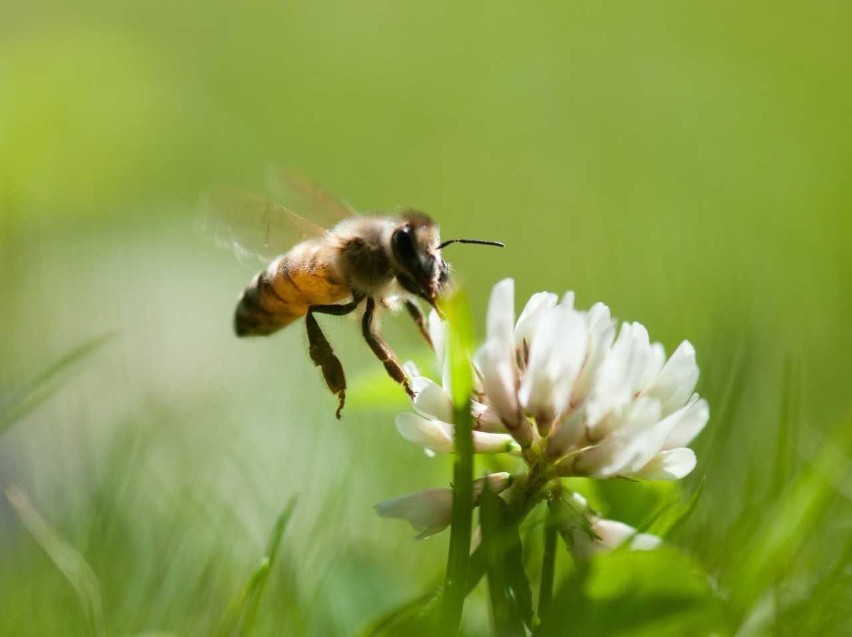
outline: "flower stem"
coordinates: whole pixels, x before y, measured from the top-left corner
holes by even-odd
[[[525,460],[529,467],[529,473],[518,477],[508,497],[509,506],[517,516],[519,522],[543,499],[546,485],[555,477],[553,470],[543,459],[540,448],[534,445],[525,451]]]
[[[552,597],[555,568],[557,537],[557,532],[553,508],[550,502],[548,502],[548,513],[544,528],[544,546],[542,567],[539,590],[539,594],[538,615],[539,619],[543,618],[549,607]]]
[[[458,293],[448,306],[451,382],[454,407],[455,443],[455,458],[453,476],[453,500],[451,533],[443,601],[442,634],[449,636],[458,634],[464,602],[467,592],[467,575],[470,558],[473,499],[473,422],[470,406],[470,398],[472,391],[472,379],[468,354],[471,339],[470,315],[464,298]]]

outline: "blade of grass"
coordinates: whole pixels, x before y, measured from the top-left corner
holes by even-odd
[[[694,511],[703,492],[706,480],[704,476],[697,487],[685,503],[680,501],[680,497],[665,505],[660,512],[637,528],[637,532],[649,532],[664,538],[669,536],[686,521]]]
[[[719,460],[726,442],[734,438],[733,431],[747,391],[748,381],[752,376],[753,360],[753,348],[749,341],[740,338],[732,350],[728,364],[716,393],[719,397],[715,403],[712,419],[713,426],[708,428],[698,440],[705,451],[700,454],[705,467],[719,466]]]
[[[780,414],[772,490],[773,497],[778,499],[794,472],[796,449],[794,432],[798,430],[799,418],[799,403],[802,379],[797,357],[790,353],[784,362],[783,370]],[[783,589],[784,581],[789,577],[790,565],[789,563],[778,569],[773,592],[773,603],[774,633],[779,634],[784,633],[784,627],[788,620],[785,616],[785,606]]]
[[[439,619],[438,615],[442,612],[445,593],[445,585],[440,585],[410,601],[414,603],[418,600],[423,600],[422,609],[419,614],[423,625],[435,625]],[[481,544],[470,555],[464,592],[465,597],[473,592],[485,574],[486,562]]]
[[[799,363],[797,358],[790,356],[785,361],[783,375],[781,410],[777,441],[776,458],[774,468],[774,495],[779,496],[790,477],[794,472],[795,444],[793,435],[799,423],[802,377]]]
[[[0,434],[40,404],[56,391],[65,379],[61,376],[71,367],[91,354],[112,338],[114,334],[110,333],[93,338],[83,343],[60,358],[36,376],[26,383],[13,395],[4,399],[0,407]]]
[[[428,634],[426,630],[429,620],[427,611],[433,601],[440,597],[441,587],[434,587],[426,592],[395,607],[372,621],[363,630],[360,634],[361,637],[378,637],[404,634],[409,635]],[[422,620],[422,625],[417,625],[418,618]]]
[[[785,568],[791,556],[798,550],[821,521],[834,494],[834,483],[841,478],[849,464],[849,455],[852,450],[852,416],[848,416],[835,430],[806,468],[790,486],[785,497],[776,503],[761,531],[753,535],[750,542],[742,550],[743,559],[727,578],[733,599],[739,608],[739,617],[744,617],[748,610],[778,578],[780,569]]]
[[[24,526],[33,538],[41,547],[71,585],[87,618],[91,636],[103,637],[109,634],[105,617],[99,583],[95,573],[79,552],[55,530],[35,508],[23,492],[13,484],[5,489],[5,494]]]
[[[265,575],[260,579],[254,589],[254,593],[249,599],[243,622],[243,634],[249,634],[254,627],[259,606],[268,582],[268,575],[275,564],[283,534],[295,508],[297,498],[293,496],[277,519],[268,543],[265,557],[266,563]]]
[[[276,521],[269,539],[265,553],[258,563],[247,584],[231,603],[222,620],[216,634],[223,637],[230,634],[248,635],[252,632],[256,623],[258,610],[272,569],[275,563],[284,532],[296,505],[295,495],[288,503]]]
[[[455,440],[454,445],[455,457],[453,477],[453,501],[451,533],[443,599],[442,634],[449,636],[458,634],[467,589],[466,585],[471,543],[473,496],[473,459],[472,418],[470,408],[470,398],[472,390],[472,378],[469,355],[472,338],[472,326],[467,301],[463,293],[457,293],[449,302],[445,309],[448,317],[450,374],[454,410]]]

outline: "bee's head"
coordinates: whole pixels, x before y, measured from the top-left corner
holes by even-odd
[[[434,307],[438,296],[449,282],[449,267],[440,254],[442,248],[453,243],[466,243],[504,247],[500,242],[475,239],[452,239],[440,243],[438,227],[430,217],[421,212],[411,210],[401,214],[401,222],[391,235],[391,250],[396,278],[405,290],[424,299]]]
[[[404,289],[434,305],[438,296],[447,283],[449,276],[449,267],[440,255],[439,228],[429,216],[421,212],[411,210],[403,213],[400,218],[401,224],[392,232],[390,245],[396,278]]]

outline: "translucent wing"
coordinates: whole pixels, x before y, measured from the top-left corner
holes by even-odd
[[[267,177],[267,186],[274,197],[289,207],[322,226],[329,227],[344,219],[359,214],[347,204],[340,201],[315,182],[288,168],[274,167],[269,169]]]
[[[220,245],[234,251],[241,260],[253,255],[262,260],[268,260],[287,251],[294,245],[308,238],[322,236],[327,232],[325,228],[272,201],[251,193],[230,189],[216,189],[204,195],[201,200],[199,225],[203,231],[212,235]]]

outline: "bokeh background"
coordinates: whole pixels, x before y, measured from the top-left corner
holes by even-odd
[[[107,334],[110,340],[52,378],[44,400],[0,432],[0,483],[19,486],[40,513],[89,563],[99,585],[109,629],[116,634],[209,634],[250,575],[280,511],[293,494],[300,496],[257,620],[261,634],[349,635],[442,578],[448,535],[417,543],[406,524],[378,519],[370,506],[379,500],[450,481],[449,459],[431,459],[396,435],[392,416],[405,400],[373,401],[377,364],[349,321],[323,321],[350,375],[350,403],[340,423],[298,326],[265,341],[236,340],[230,325],[236,295],[254,272],[194,228],[199,191],[224,184],[260,191],[269,164],[294,166],[363,211],[417,206],[439,219],[445,235],[502,239],[506,250],[452,247],[451,259],[468,292],[480,335],[489,288],[505,275],[516,278],[519,304],[533,291],[574,289],[581,308],[603,299],[620,319],[641,321],[670,352],[684,338],[695,343],[702,372],[699,390],[711,403],[711,423],[696,443],[700,466],[682,485],[688,494],[704,483],[695,512],[670,540],[721,580],[745,539],[773,522],[766,513],[850,411],[852,181],[852,6],[845,2],[427,2],[64,2],[4,3],[0,13],[0,390],[7,407],[39,385],[39,374],[76,348]],[[71,585],[0,497],[0,633],[11,635],[85,634],[89,627]],[[822,580],[818,602],[770,618],[768,632],[849,634],[849,480],[836,483],[823,515],[783,569],[797,600]],[[652,506],[653,490],[630,484],[608,485],[601,500],[610,515],[637,525]],[[403,358],[430,360],[406,318],[387,317],[383,331]],[[488,622],[480,591],[466,611],[467,631],[479,635]]]

